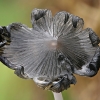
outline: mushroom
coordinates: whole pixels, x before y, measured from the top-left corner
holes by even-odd
[[[31,16],[32,28],[28,28],[26,25],[19,23],[13,23],[7,26],[1,27],[0,28],[0,61],[8,67],[14,70],[15,70],[15,74],[20,77],[26,79],[33,79],[34,81],[40,88],[53,91],[54,96],[55,100],[59,100],[56,98],[58,93],[60,100],[62,99],[61,92],[69,88],[71,84],[76,84],[76,79],[74,75],[75,74],[91,77],[97,74],[98,70],[99,70],[100,56],[100,50],[99,45],[98,45],[100,41],[99,38],[91,28],[89,28],[83,29],[84,22],[82,18],[79,17],[69,13],[65,11],[59,12],[53,17],[51,11],[46,9],[34,9],[32,12]]]

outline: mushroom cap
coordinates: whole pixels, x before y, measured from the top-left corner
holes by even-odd
[[[25,25],[20,23],[13,23],[7,26],[7,29],[11,36],[10,35],[10,40],[9,44],[5,45],[1,48],[0,49],[0,58],[3,63],[9,67],[15,70],[18,66],[22,66],[23,70],[23,73],[25,78],[33,79],[38,85],[44,89],[48,89],[53,91],[56,92],[60,92],[70,87],[70,84],[75,84],[76,80],[73,74],[74,73],[78,74],[77,73],[77,71],[82,69],[85,66],[90,63],[98,47],[99,46],[93,46],[89,37],[89,35],[92,30],[89,28],[83,30],[83,27],[84,23],[83,19],[79,17],[64,11],[60,12],[58,12],[53,18],[51,11],[46,9],[34,9],[32,12],[31,16],[32,28],[29,28]]]

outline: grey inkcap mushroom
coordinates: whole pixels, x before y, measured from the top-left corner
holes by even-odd
[[[76,83],[76,79],[73,74],[76,74],[90,77],[96,75],[98,71],[99,67],[100,56],[99,43],[99,38],[92,29],[88,28],[83,30],[83,27],[84,23],[83,19],[79,17],[64,11],[60,12],[58,12],[53,18],[51,11],[46,9],[34,9],[32,12],[31,16],[32,28],[28,28],[26,25],[19,23],[13,23],[7,26],[8,27],[0,27],[2,31],[0,31],[0,38],[4,38],[1,42],[1,46],[0,51],[0,59],[2,63],[3,63],[10,68],[14,70],[15,70],[15,75],[16,73],[19,77],[29,79],[33,79],[36,84],[40,87],[47,90],[51,90],[54,92],[61,92],[66,89],[70,87],[71,84],[75,84]],[[8,33],[10,33],[9,37],[4,35]],[[4,30],[3,32],[4,28],[6,28],[5,32]],[[6,41],[4,44],[2,42]]]

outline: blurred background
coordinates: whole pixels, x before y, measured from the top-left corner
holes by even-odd
[[[30,15],[32,10],[35,8],[44,8],[49,9],[52,11],[53,15],[58,12],[63,10],[74,14],[83,18],[85,23],[84,28],[88,27],[92,28],[100,37],[100,0],[0,0],[0,26],[3,26],[8,25],[13,22],[20,22],[27,25],[27,26],[31,27]],[[35,83],[31,80],[25,80],[20,78],[13,74],[13,71],[7,68],[7,67],[0,63],[0,100],[52,100],[54,99],[52,93],[53,92],[43,90],[37,87]],[[68,90],[63,92],[63,94],[64,100],[100,100],[100,70],[97,75],[94,77],[90,78],[86,77],[76,76],[77,80],[77,84],[75,86],[71,86]]]

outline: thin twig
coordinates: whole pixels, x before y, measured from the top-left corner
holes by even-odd
[[[54,100],[63,100],[62,93],[60,92],[61,93],[57,93],[53,92],[54,98]]]

